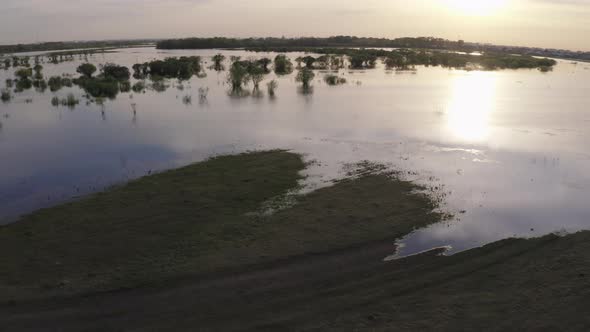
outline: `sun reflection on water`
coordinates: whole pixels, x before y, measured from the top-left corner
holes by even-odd
[[[451,133],[459,139],[471,142],[485,140],[489,134],[489,118],[495,106],[496,78],[495,73],[485,72],[470,72],[468,73],[456,76],[453,85],[453,90],[452,97],[448,105],[447,122],[448,128]]]

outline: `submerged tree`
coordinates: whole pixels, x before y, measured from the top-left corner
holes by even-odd
[[[20,80],[29,79],[33,74],[33,73],[31,68],[23,68],[21,69],[20,69],[15,72],[15,76]]]
[[[9,89],[2,89],[4,90],[0,91],[0,100],[5,103],[10,101],[12,98],[12,96]]]
[[[306,56],[302,58],[302,62],[304,62],[306,66],[306,68],[313,69],[313,66],[317,59],[311,56]]]
[[[243,84],[247,84],[250,78],[247,68],[244,67],[242,63],[238,61],[234,61],[230,69],[228,77],[228,83],[230,83],[232,87],[232,91],[236,92],[241,90]]]
[[[86,77],[87,78],[91,78],[92,76],[97,70],[96,66],[95,66],[92,64],[88,63],[84,63],[77,68],[77,72]]]
[[[49,78],[48,82],[47,82],[50,89],[50,91],[55,92],[60,90],[63,86],[64,85],[61,77],[59,76],[53,76]]]
[[[344,84],[347,82],[345,78],[342,77],[342,78],[336,75],[333,75],[329,74],[331,75],[326,75],[324,78],[324,80],[328,85],[333,86]]]
[[[214,69],[217,71],[222,71],[223,69],[223,61],[225,60],[225,56],[224,55],[219,53],[220,54],[217,54],[212,57],[212,61],[214,62]]]
[[[296,81],[302,83],[304,89],[308,89],[310,86],[310,82],[314,79],[315,75],[314,72],[310,69],[306,67],[303,67],[298,73],[296,77]]]
[[[269,65],[273,62],[271,59],[267,58],[263,58],[256,61],[256,64],[262,68],[266,73],[270,72],[270,70],[268,68]]]
[[[293,65],[289,58],[284,54],[280,54],[275,57],[274,62],[274,69],[276,74],[279,75],[286,75],[292,73],[293,69]]]
[[[43,79],[43,73],[42,75],[43,66],[39,64],[37,64],[33,67],[34,73],[35,71],[34,77],[36,80],[40,80]]]
[[[254,90],[258,90],[260,82],[264,79],[264,76],[266,73],[262,66],[251,66],[253,67],[249,68],[248,73],[252,82],[254,86]]]
[[[130,72],[128,68],[124,66],[120,66],[112,63],[108,63],[104,65],[103,65],[101,69],[102,73],[103,74],[105,78],[111,78],[122,81],[129,80],[131,75],[130,76]]]

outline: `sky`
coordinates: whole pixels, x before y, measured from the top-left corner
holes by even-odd
[[[287,36],[285,37],[348,35],[385,38],[429,36],[506,45],[530,46],[590,51],[590,0],[273,0],[24,0],[0,0],[0,44],[24,43],[48,41],[147,38],[206,37],[215,36],[242,37]]]

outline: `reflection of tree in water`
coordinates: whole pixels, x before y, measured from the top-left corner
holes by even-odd
[[[200,87],[198,91],[199,91],[199,104],[203,105],[208,103],[207,97],[209,92],[209,88],[208,87],[206,88]]]
[[[132,124],[135,125],[137,124],[137,104],[135,103],[131,103],[132,113]]]

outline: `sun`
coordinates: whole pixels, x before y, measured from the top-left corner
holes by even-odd
[[[446,0],[452,10],[458,13],[466,15],[477,16],[487,16],[492,15],[506,6],[508,0]]]

